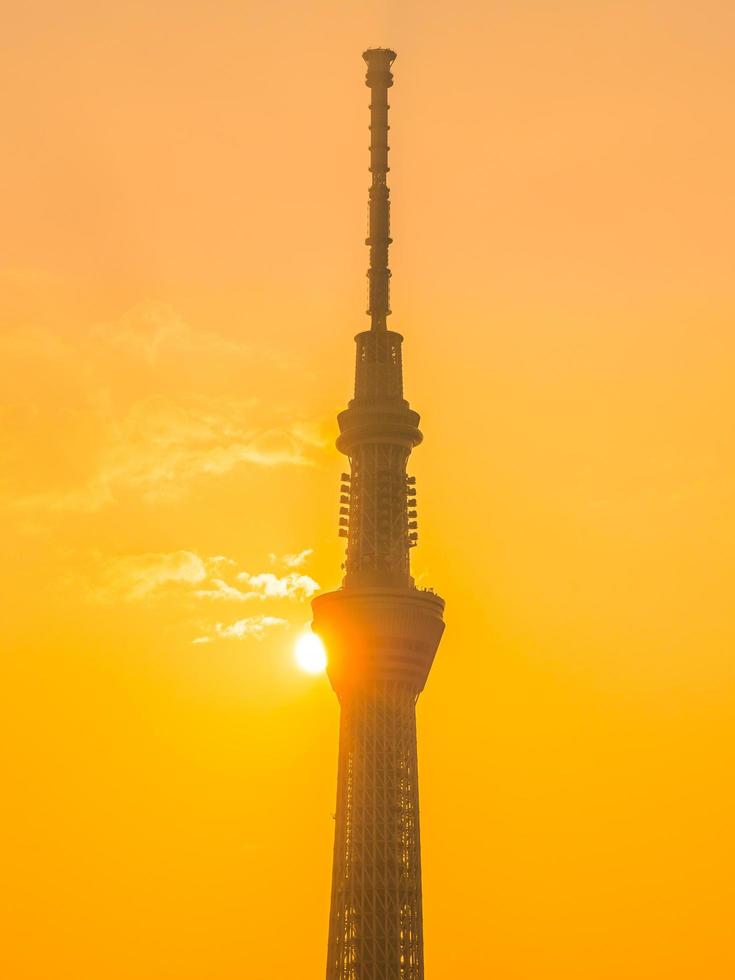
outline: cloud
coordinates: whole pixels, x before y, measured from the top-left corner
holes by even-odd
[[[63,511],[96,511],[127,493],[135,493],[149,503],[177,499],[188,490],[192,482],[200,478],[225,475],[241,464],[270,467],[311,465],[305,443],[290,427],[255,428],[249,421],[251,404],[202,398],[184,404],[158,395],[135,402],[122,420],[105,419],[103,444],[98,454],[94,471],[82,485],[27,496],[20,502],[24,508]]]
[[[95,558],[88,573],[87,586],[90,597],[96,601],[135,601],[149,598],[153,593],[178,587],[182,595],[195,599],[210,599],[234,602],[277,600],[304,601],[316,593],[321,586],[309,576],[294,572],[280,577],[269,572],[254,575],[244,571],[235,575],[236,582],[245,584],[245,589],[228,581],[223,577],[223,571],[237,567],[235,560],[223,555],[203,557],[191,551],[180,550],[168,553],[150,553],[122,555],[104,559]]]
[[[237,620],[228,625],[220,622],[215,624],[211,633],[199,636],[193,639],[192,643],[199,644],[208,643],[217,638],[228,639],[238,639],[253,638],[257,640],[262,640],[267,632],[274,628],[288,625],[287,620],[278,617],[268,616],[253,616]]]
[[[165,355],[179,354],[248,355],[253,352],[249,346],[212,331],[195,328],[188,324],[171,305],[160,301],[148,299],[137,304],[115,320],[95,325],[89,333],[93,339],[136,357],[141,357],[151,368]]]
[[[244,593],[238,589],[219,578],[213,578],[209,584],[211,587],[197,590],[195,594],[198,598],[220,599],[224,600],[243,601],[253,597],[252,595]]]
[[[308,548],[297,553],[284,555],[280,557],[272,553],[268,557],[273,564],[281,564],[289,568],[297,568],[302,566],[313,553],[313,549]]]
[[[303,599],[308,598],[315,594],[320,588],[319,584],[311,577],[303,574],[293,573],[280,577],[268,572],[252,575],[246,572],[241,572],[236,576],[237,580],[245,582],[251,589],[250,596],[256,596],[262,599],[269,598],[288,598]]]
[[[99,601],[134,601],[146,598],[153,592],[171,584],[192,585],[201,582],[208,576],[205,562],[195,553],[183,550],[171,553],[151,553],[121,556],[105,560],[99,572],[98,581],[91,591],[92,597]]]
[[[197,590],[196,595],[201,598],[237,601],[276,599],[290,599],[303,600],[311,597],[320,589],[320,585],[310,576],[294,573],[279,577],[269,572],[252,575],[246,572],[242,572],[235,576],[237,580],[246,583],[247,589],[240,589],[228,583],[221,578],[212,578],[211,587]]]
[[[191,326],[168,304],[146,299],[116,319],[89,328],[73,322],[48,320],[50,316],[22,306],[15,312],[0,305],[0,356],[5,366],[5,383],[0,411],[0,439],[5,459],[11,461],[0,494],[8,505],[38,513],[97,512],[132,495],[151,504],[182,498],[198,480],[221,477],[242,466],[285,467],[309,465],[327,440],[316,425],[286,414],[282,400],[270,397],[264,402],[255,397],[259,386],[267,392],[265,360],[272,370],[276,358],[265,346],[251,347],[214,331]]]
[[[172,552],[156,552],[92,558],[85,574],[69,576],[68,582],[76,593],[82,592],[92,602],[111,604],[151,603],[160,600],[165,601],[170,609],[173,601],[177,608],[176,618],[179,623],[189,622],[197,631],[191,642],[195,644],[206,644],[218,639],[262,638],[272,628],[288,625],[288,620],[279,616],[259,614],[241,618],[229,623],[219,621],[208,624],[199,617],[191,618],[194,608],[202,609],[201,599],[240,603],[249,601],[275,603],[308,600],[321,586],[311,577],[294,572],[280,577],[269,572],[253,575],[246,572],[234,573],[236,562],[223,554],[204,558],[188,549]],[[222,577],[229,572],[238,585]]]

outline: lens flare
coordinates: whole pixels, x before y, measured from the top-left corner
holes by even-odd
[[[322,641],[319,636],[310,631],[301,634],[296,642],[295,649],[295,659],[300,669],[311,674],[318,674],[323,672],[327,665],[327,655]]]

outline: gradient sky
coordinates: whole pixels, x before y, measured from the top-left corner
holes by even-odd
[[[406,390],[427,438],[412,460],[419,487],[421,541],[413,571],[447,598],[447,631],[419,710],[427,980],[733,980],[733,813],[735,500],[734,428],[735,8],[730,0],[516,0],[512,2],[170,2],[36,2],[7,12],[0,72],[4,140],[0,272],[2,634],[3,856],[0,973],[13,980],[313,980],[323,977],[336,777],[338,706],[325,678],[299,673],[291,655],[313,591],[339,583],[337,412],[350,396],[354,333],[364,328],[368,99],[361,50],[383,43],[398,49],[392,98],[393,327],[405,335]]]

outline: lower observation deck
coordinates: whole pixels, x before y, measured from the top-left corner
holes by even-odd
[[[323,638],[328,654],[328,672],[331,684],[340,698],[352,691],[390,682],[406,686],[417,696],[423,689],[444,629],[443,614],[444,600],[433,592],[411,588],[377,587],[347,588],[318,596],[312,602],[314,631]]]

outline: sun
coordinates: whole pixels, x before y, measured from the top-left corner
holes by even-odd
[[[305,631],[297,639],[294,652],[296,662],[303,671],[315,675],[323,672],[327,665],[327,655],[322,641],[318,635],[310,631]]]

